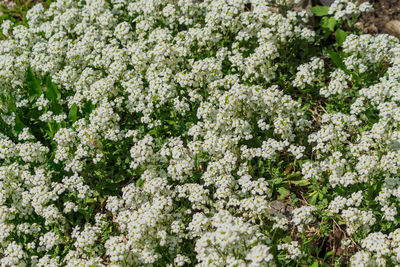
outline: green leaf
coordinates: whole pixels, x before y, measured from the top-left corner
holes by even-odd
[[[46,88],[47,86],[46,96],[50,101],[54,102],[59,99],[60,99],[61,95],[57,88],[57,87],[51,80],[50,75],[46,80]]]
[[[328,15],[329,10],[329,6],[320,6],[319,5],[311,7],[311,9],[312,13],[316,16],[324,16]]]
[[[283,179],[280,177],[273,180],[274,185],[275,184],[279,184],[283,182]]]
[[[20,120],[19,116],[17,114],[15,121],[16,122],[15,127],[15,131],[19,132],[18,133],[22,131],[25,127],[24,123]]]
[[[95,199],[88,197],[87,196],[85,200],[87,204],[88,203],[94,203],[95,201]]]
[[[292,193],[291,196],[291,200],[290,205],[295,206],[298,201],[299,201],[295,193]]]
[[[321,27],[325,29],[327,29],[332,32],[333,32],[336,25],[336,21],[334,17],[323,17],[321,21]]]
[[[291,179],[299,177],[301,174],[298,170],[297,172],[292,172],[286,176],[286,179],[291,180]]]
[[[310,110],[309,109],[311,105],[308,103],[305,104],[301,106],[303,107],[301,109],[304,111]]]
[[[26,83],[28,87],[28,90],[29,96],[33,97],[34,96],[38,96],[42,94],[42,91],[40,81],[38,78],[36,78],[32,71],[30,67],[28,67],[26,75]]]
[[[318,267],[319,265],[318,261],[317,260],[315,261],[314,262],[310,267]]]
[[[334,251],[330,251],[326,253],[324,257],[324,261],[329,257],[333,255],[334,253]]]
[[[89,100],[89,101],[85,103],[83,110],[84,110],[85,114],[89,114],[94,110],[95,106],[96,105],[93,105],[91,100]]]
[[[54,132],[55,134],[61,127],[60,123],[54,123],[54,130],[53,128]]]
[[[344,31],[340,29],[337,29],[335,33],[335,37],[337,42],[339,46],[342,46],[344,42],[347,37],[348,34]]]
[[[314,192],[312,196],[309,200],[309,203],[313,205],[315,205],[317,198],[319,194],[316,192]]]
[[[284,175],[287,176],[293,169],[294,165],[293,164],[289,164],[285,169],[284,171]]]
[[[7,96],[7,100],[6,98],[7,104],[7,109],[12,112],[16,112],[17,108],[16,110],[16,105],[14,101],[11,96]]]
[[[346,74],[350,74],[350,72],[349,72],[344,64],[342,59],[340,55],[336,52],[332,50],[328,50],[328,52],[332,60],[335,65],[343,70]]]
[[[47,124],[49,129],[48,133],[50,137],[53,137],[54,133],[54,131],[51,123],[49,121]]]
[[[305,245],[309,243],[314,240],[314,237],[312,237],[303,242],[303,245]]]
[[[68,115],[68,119],[73,123],[77,120],[77,114],[78,110],[77,105],[75,102],[71,107]]]
[[[279,187],[281,188],[277,188],[279,189],[277,190],[280,195],[278,198],[278,200],[282,200],[286,198],[288,195],[289,197],[290,192],[289,190],[283,187]]]
[[[341,67],[343,64],[340,57],[336,52],[332,50],[328,50],[328,52],[333,62],[336,66],[337,67]]]
[[[308,179],[304,179],[304,180],[291,181],[292,184],[300,186],[306,186],[310,184],[309,180]]]
[[[58,102],[54,101],[51,105],[52,108],[51,109],[55,115],[61,114],[63,111],[62,107]]]
[[[292,240],[291,236],[289,235],[286,236],[281,239],[281,240],[286,243],[290,243]]]
[[[140,178],[136,181],[136,186],[139,187],[141,187],[143,185],[144,181]]]
[[[60,253],[60,246],[57,245],[55,249],[55,252],[53,252],[57,255],[61,254]]]

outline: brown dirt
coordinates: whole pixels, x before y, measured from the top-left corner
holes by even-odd
[[[369,2],[373,4],[375,10],[372,12],[365,13],[361,15],[359,21],[362,25],[362,29],[363,33],[375,34],[380,33],[385,33],[392,34],[385,27],[386,23],[392,20],[400,20],[400,0],[369,0]]]

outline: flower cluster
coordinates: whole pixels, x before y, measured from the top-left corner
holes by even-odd
[[[308,265],[312,256],[304,250],[310,231],[325,231],[340,220],[347,247],[357,243],[359,250],[349,249],[352,266],[400,264],[400,236],[398,215],[400,192],[400,105],[400,43],[394,36],[350,34],[340,47],[335,46],[337,58],[324,54],[326,49],[316,52],[323,38],[307,24],[312,14],[297,8],[298,1],[240,0],[136,0],[56,0],[46,9],[39,3],[27,12],[27,27],[4,21],[0,27],[6,39],[0,41],[0,248],[1,266],[291,266],[295,262]],[[370,3],[358,4],[348,0],[335,0],[328,12],[338,20],[370,9]]]

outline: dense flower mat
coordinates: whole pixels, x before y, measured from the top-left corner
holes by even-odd
[[[352,23],[358,14],[371,9],[370,4],[338,0],[330,7],[312,7],[312,13],[298,7],[298,1],[270,0],[85,0],[57,0],[46,11],[40,3],[27,12],[27,26],[4,22],[1,28],[3,36],[0,46],[0,266],[341,266],[394,266],[400,263],[400,233],[398,212],[400,193],[400,102],[400,44],[397,38],[386,35],[360,35]]]

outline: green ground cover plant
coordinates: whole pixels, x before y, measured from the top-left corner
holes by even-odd
[[[371,4],[337,0],[329,7],[315,6],[309,11],[297,9],[298,1],[268,0],[137,0],[89,0],[85,1],[59,0],[44,5],[39,3],[28,10],[22,21],[4,19],[1,24],[0,67],[0,266],[342,266],[395,266],[400,264],[400,237],[398,209],[400,194],[400,105],[400,42],[394,36],[361,34],[353,25],[359,13],[371,11]]]
[[[53,0],[20,0],[12,1],[8,0],[6,1],[1,1],[0,4],[0,22],[6,20],[10,20],[15,23],[18,24],[22,24],[26,25],[27,23],[26,18],[26,14],[29,9],[34,5],[38,3],[42,3],[45,7],[48,7],[52,1]],[[1,37],[4,38],[4,36]]]

